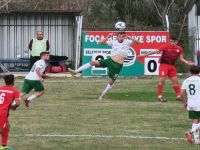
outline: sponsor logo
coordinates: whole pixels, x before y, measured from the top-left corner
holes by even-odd
[[[136,53],[134,49],[133,48],[129,48],[128,52],[126,53],[128,54],[124,61],[123,66],[127,66],[126,67],[130,66],[134,64],[136,59]]]

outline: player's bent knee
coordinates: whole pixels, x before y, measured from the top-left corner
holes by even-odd
[[[97,61],[91,61],[90,64],[91,66],[95,66],[99,65],[99,62]]]

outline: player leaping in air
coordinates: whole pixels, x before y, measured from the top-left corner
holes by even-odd
[[[123,66],[124,61],[128,54],[128,51],[130,47],[133,43],[139,43],[138,41],[129,37],[124,33],[126,32],[119,32],[116,39],[111,39],[111,37],[115,34],[111,33],[105,38],[99,41],[98,44],[105,44],[112,47],[111,57],[107,59],[91,61],[91,62],[85,64],[76,70],[75,71],[71,70],[70,71],[74,73],[78,73],[82,71],[87,69],[92,66],[105,67],[107,67],[109,72],[109,74],[108,75],[110,79],[106,87],[103,91],[99,98],[101,100],[108,92],[112,87],[120,72]]]
[[[167,77],[169,77],[172,82],[174,91],[175,91],[177,96],[176,99],[179,100],[180,100],[180,87],[178,83],[177,76],[176,68],[175,67],[175,63],[178,58],[185,64],[188,65],[194,65],[194,63],[186,60],[183,56],[183,51],[182,47],[178,46],[178,41],[176,37],[175,36],[170,38],[170,43],[165,44],[160,47],[156,50],[143,55],[137,56],[140,57],[145,57],[149,55],[155,54],[161,52],[162,52],[161,58],[160,58],[159,77],[159,82],[157,87],[158,99],[158,100],[162,102],[166,102],[166,100],[163,96],[163,86]]]
[[[46,68],[46,61],[48,61],[50,57],[49,52],[42,52],[40,55],[41,59],[35,62],[35,63],[32,67],[30,71],[26,76],[23,85],[22,90],[20,96],[22,97],[29,93],[33,88],[35,90],[35,94],[34,94],[30,96],[24,100],[25,102],[25,106],[29,107],[29,103],[39,97],[43,95],[44,93],[44,87],[42,83],[44,81],[43,74]]]

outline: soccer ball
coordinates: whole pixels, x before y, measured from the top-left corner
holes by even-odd
[[[126,29],[126,25],[125,22],[121,21],[119,21],[115,24],[115,28],[120,31],[122,31]]]

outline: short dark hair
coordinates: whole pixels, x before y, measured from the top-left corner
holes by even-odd
[[[126,34],[125,31],[119,31],[117,35],[118,37],[118,35],[122,35]]]
[[[8,85],[14,85],[14,81],[15,79],[13,74],[8,74],[10,75],[5,75],[4,78],[5,84]]]
[[[40,57],[41,57],[47,54],[51,54],[47,51],[42,52],[40,53]]]
[[[200,70],[198,66],[191,66],[190,69],[191,74],[199,74],[200,72]]]

